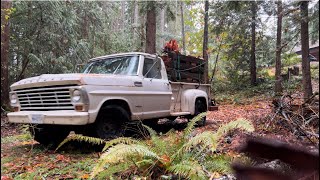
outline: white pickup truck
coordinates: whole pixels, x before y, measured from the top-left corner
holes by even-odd
[[[81,131],[81,133],[107,139],[113,138],[123,133],[123,125],[127,122],[134,120],[147,120],[163,118],[173,119],[179,116],[187,116],[191,117],[203,112],[207,111],[210,103],[210,84],[172,82],[168,80],[167,73],[163,61],[159,56],[145,53],[135,52],[131,52],[98,57],[89,60],[82,73],[72,74],[45,74],[40,76],[24,79],[15,83],[11,87],[10,98],[12,106],[15,112],[8,113],[9,122],[31,124],[30,130],[36,141],[45,144],[62,141],[68,135],[71,130],[77,131]],[[205,124],[205,117],[200,124]]]

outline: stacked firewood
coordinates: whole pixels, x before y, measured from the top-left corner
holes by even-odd
[[[167,51],[160,57],[162,58],[164,62],[166,67],[169,80],[176,82],[184,82],[201,83],[203,82],[204,66],[205,66],[204,62],[205,62],[203,59],[192,56],[188,56],[180,54],[179,52],[171,51]]]

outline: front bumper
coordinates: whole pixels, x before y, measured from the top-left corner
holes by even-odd
[[[7,114],[9,122],[14,123],[38,124],[48,124],[67,125],[84,125],[89,123],[89,113],[87,112],[76,112],[72,110],[67,110],[65,111],[28,111],[12,112]]]

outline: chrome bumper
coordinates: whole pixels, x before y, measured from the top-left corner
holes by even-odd
[[[9,122],[14,123],[38,124],[48,124],[67,125],[83,125],[88,124],[89,120],[89,113],[87,112],[76,112],[72,110],[69,111],[67,110],[63,111],[28,111],[12,112],[7,114]]]

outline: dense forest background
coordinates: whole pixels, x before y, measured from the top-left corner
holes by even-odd
[[[207,1],[208,16],[205,20],[205,1],[73,1],[67,0],[65,1],[1,1],[1,80],[2,102],[7,102],[7,98],[9,85],[21,79],[46,73],[69,73],[76,72],[76,64],[83,64],[89,59],[97,56],[130,51],[149,51],[147,47],[153,47],[160,54],[165,43],[171,39],[177,39],[182,54],[197,56],[207,55],[208,65],[209,83],[214,83],[213,89],[217,91],[230,86],[236,89],[256,84],[257,80],[268,78],[269,74],[265,67],[276,66],[276,54],[282,62],[278,68],[301,61],[292,50],[301,45],[301,3],[297,1],[288,1],[280,3],[269,1],[237,1]],[[319,38],[319,1],[310,1],[308,8],[308,30],[310,44],[317,42]],[[204,43],[204,31],[207,27],[208,31],[205,37],[208,43]],[[280,75],[276,73],[269,79],[274,80]],[[281,17],[280,26],[280,34],[276,32],[279,25],[279,17]],[[276,39],[280,35],[280,45]]]

